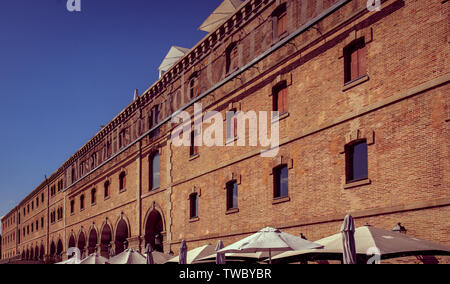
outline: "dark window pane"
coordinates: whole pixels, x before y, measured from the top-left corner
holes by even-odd
[[[275,186],[274,194],[274,198],[288,197],[288,167],[286,166],[282,166],[277,168],[274,171],[274,188]]]
[[[227,209],[239,208],[238,207],[238,185],[236,181],[232,181],[234,182],[229,182],[227,185]]]
[[[347,159],[348,167],[347,182],[356,181],[368,178],[368,148],[366,142],[362,142],[351,146],[347,148],[348,154],[347,152],[348,157]]]
[[[192,194],[190,197],[190,218],[193,218],[198,217],[198,195],[196,194]]]
[[[152,165],[152,172],[151,189],[155,189],[159,187],[160,187],[160,157],[159,153],[156,153],[153,157],[151,167]]]

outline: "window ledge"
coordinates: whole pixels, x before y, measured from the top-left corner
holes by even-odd
[[[189,222],[192,223],[198,222],[200,219],[199,217],[192,217],[194,218],[190,218]]]
[[[105,201],[111,199],[111,198],[112,197],[108,196],[104,198]]]
[[[200,155],[198,154],[194,154],[196,155],[190,156],[189,161],[192,161],[198,158],[199,158]]]
[[[275,205],[287,202],[290,202],[291,200],[289,196],[285,196],[287,197],[275,198],[272,203],[274,205]]]
[[[126,192],[127,191],[126,187],[125,189],[121,189],[119,192],[120,194]]]
[[[364,186],[369,185],[373,182],[369,179],[365,179],[363,180],[347,183],[348,184],[344,185],[344,189],[349,189]]]
[[[228,215],[235,214],[239,212],[239,208],[230,208],[232,209],[228,209],[225,214]]]
[[[368,75],[364,75],[358,78],[348,82],[344,84],[343,92],[344,92],[363,83],[369,81],[369,79],[370,79]]]
[[[277,116],[272,117],[272,124],[278,122],[287,118],[291,115],[290,114],[289,112],[285,112]]]
[[[91,206],[96,206],[96,203],[91,203]]]

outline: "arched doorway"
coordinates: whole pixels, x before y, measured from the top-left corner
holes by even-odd
[[[54,242],[52,241],[51,245],[50,246],[50,255],[51,257],[55,257],[56,255],[56,246]]]
[[[26,259],[25,250],[23,250],[22,253],[22,260],[25,260]]]
[[[85,252],[86,244],[86,240],[84,232],[81,232],[78,238],[78,248],[80,251],[80,256],[82,259],[86,257]]]
[[[33,260],[34,258],[34,251],[32,246],[30,250],[29,260]]]
[[[129,235],[129,231],[128,226],[124,219],[121,219],[117,225],[116,231],[115,242],[115,252],[116,254],[120,254],[122,252],[127,248],[128,248],[128,244],[127,240],[130,236]]]
[[[101,233],[101,256],[108,258],[110,257],[109,252],[109,248],[111,244],[112,238],[112,232],[111,228],[109,224],[105,224]]]
[[[97,249],[98,238],[97,231],[94,229],[96,228],[92,228],[89,234],[88,249],[88,254],[90,254],[95,253]]]
[[[75,239],[73,235],[71,235],[69,240],[68,247],[69,248],[75,248],[76,246],[76,244]],[[74,256],[73,254],[68,257],[69,259],[73,257]]]
[[[62,239],[59,239],[57,245],[56,252],[57,260],[60,261],[62,260],[62,255],[64,248],[63,249],[63,244],[61,240]]]
[[[40,251],[39,260],[43,261],[44,260],[45,250],[44,246],[41,244]]]
[[[156,210],[153,210],[149,215],[147,219],[145,230],[145,247],[150,243],[154,249],[155,250],[161,252],[163,252],[163,238],[162,234],[163,230],[163,220],[160,213]]]
[[[38,245],[36,245],[35,250],[35,259],[37,262],[40,258],[40,253]]]

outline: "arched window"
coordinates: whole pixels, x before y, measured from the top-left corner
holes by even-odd
[[[150,189],[152,190],[156,189],[160,187],[160,155],[157,151],[152,157],[150,160],[150,179],[151,177],[150,184]]]
[[[126,189],[126,174],[127,173],[123,172],[119,175],[119,187],[120,191],[122,191]]]
[[[104,197],[105,199],[109,197],[110,195],[110,182],[108,181],[107,180],[104,184]]]
[[[190,99],[191,99],[195,98],[198,94],[198,80],[196,76],[195,75],[191,77],[189,84],[189,91]]]
[[[91,204],[94,205],[96,204],[96,190],[95,188],[91,190]]]
[[[231,43],[226,50],[226,75],[235,71],[239,68],[238,61],[238,47],[236,43]]]

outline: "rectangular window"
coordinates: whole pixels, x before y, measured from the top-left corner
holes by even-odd
[[[362,38],[347,46],[344,50],[344,62],[345,66],[344,67],[345,83],[348,83],[362,77],[367,74],[367,68],[366,64],[367,50],[365,43],[364,38]]]
[[[190,218],[193,219],[198,217],[198,194],[196,193],[190,195]]]
[[[238,208],[238,185],[237,181],[232,181],[228,183],[227,183],[226,187],[227,191],[227,210],[234,209]]]
[[[119,186],[121,191],[126,189],[126,176],[125,172],[122,172],[119,177]]]
[[[236,138],[238,135],[238,119],[236,113],[237,115],[237,109],[233,109],[227,112],[227,140],[234,138]],[[233,115],[230,114],[233,113]]]
[[[275,41],[279,40],[285,36],[287,35],[287,7],[285,2],[284,4],[282,4],[276,9],[275,10],[272,15],[273,23],[273,40]]]
[[[107,198],[109,197],[110,193],[110,188],[109,190],[110,185],[109,181],[106,181],[104,185],[104,197]]]
[[[81,195],[80,200],[80,210],[83,210],[85,206],[83,205],[85,205],[84,202],[85,198],[84,195]]]
[[[368,179],[368,148],[366,140],[361,142],[356,143],[346,146],[346,175],[347,183]]]
[[[274,199],[279,198],[288,197],[288,169],[287,165],[283,165],[274,169]]]
[[[273,93],[273,103],[274,107],[273,109],[274,111],[278,111],[279,115],[281,115],[288,112],[288,95],[286,83],[284,83],[274,88]]]
[[[71,214],[74,214],[75,202],[74,200],[71,200],[70,205],[70,210]]]
[[[191,133],[191,137],[190,152],[190,156],[193,157],[197,155],[198,155],[198,146],[195,145],[195,139],[196,135],[197,135],[195,130],[194,129]]]

